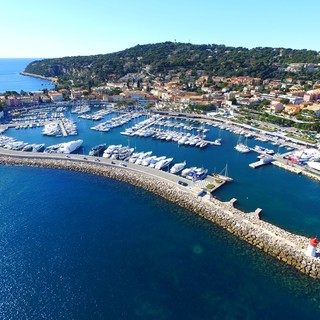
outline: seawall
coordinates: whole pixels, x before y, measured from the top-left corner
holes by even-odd
[[[213,199],[199,197],[194,193],[189,190],[171,182],[163,179],[159,179],[156,175],[150,175],[146,174],[126,168],[118,167],[91,162],[72,160],[23,157],[0,155],[0,164],[5,165],[28,166],[70,170],[84,172],[110,178],[129,183],[133,185],[154,193],[215,223],[241,239],[249,243],[262,250],[268,254],[292,266],[301,272],[313,278],[320,279],[320,258],[307,257],[304,253],[309,242],[308,238],[290,233],[269,223],[259,220],[258,215],[253,213],[245,213],[233,207],[233,202],[223,202]]]
[[[30,73],[24,72],[19,73],[24,76],[27,76],[35,78],[39,78],[45,80],[51,81],[53,83],[57,83],[57,78],[53,77],[46,77],[41,75]]]

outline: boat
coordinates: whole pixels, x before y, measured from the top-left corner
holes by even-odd
[[[155,165],[155,169],[161,170],[162,169],[168,166],[169,166],[169,165],[173,160],[173,158],[167,158],[162,160],[161,160]]]
[[[271,162],[275,160],[273,156],[269,155],[262,155],[264,156],[260,157],[260,161],[262,164],[266,164]]]
[[[171,173],[175,174],[178,173],[184,169],[186,165],[186,161],[185,161],[181,163],[178,163],[174,164],[170,170],[170,174]]]
[[[162,156],[158,157],[152,160],[151,161],[149,165],[149,167],[154,168],[158,162],[166,158],[165,156]]]
[[[68,154],[71,153],[81,147],[83,140],[81,139],[72,141],[64,143],[63,143],[61,148],[59,149],[58,153],[64,153]]]
[[[203,148],[207,147],[208,143],[209,142],[203,141],[199,146],[199,148]]]
[[[318,171],[320,171],[320,162],[313,161],[309,161],[307,162],[306,162],[308,166],[312,169],[314,169]]]
[[[33,147],[32,152],[39,152],[43,150],[45,146],[45,144],[34,144]]]
[[[95,156],[99,155],[103,150],[104,152],[104,150],[106,146],[106,144],[99,144],[95,146],[89,151],[89,155],[91,156]]]
[[[235,149],[239,152],[243,153],[247,153],[251,151],[251,150],[247,145],[247,138],[245,143],[241,142],[241,137],[240,135],[237,143],[235,147]]]
[[[133,152],[134,150],[134,148],[130,148],[127,146],[125,147],[123,147],[118,150],[118,158],[119,160],[123,160],[129,158]]]
[[[122,145],[120,144],[118,145],[109,145],[105,151],[104,149],[103,157],[108,158],[110,158],[114,152],[118,150],[118,149],[122,147]]]
[[[251,151],[251,149],[247,146],[244,144],[240,143],[236,145],[235,148],[238,152],[245,153],[247,153]]]
[[[54,145],[48,147],[43,151],[46,153],[60,153],[67,154],[71,153],[81,147],[83,140],[79,139],[80,140],[69,141],[71,142],[62,143]]]
[[[33,144],[28,144],[22,148],[21,151],[26,152],[31,152],[33,149]]]
[[[155,156],[150,156],[148,157],[143,159],[142,163],[140,163],[144,166],[149,166],[149,164],[150,164],[152,160],[158,158]]]
[[[203,179],[207,176],[208,170],[203,168],[199,168],[195,170],[195,175],[194,173],[193,179],[194,181],[198,180],[202,180]]]
[[[183,169],[181,173],[181,176],[186,176],[192,171],[196,169],[196,167],[192,167],[184,169]]]
[[[205,178],[207,176],[208,170],[203,168],[195,168],[195,169],[190,171],[186,176],[187,179],[194,181],[201,180]]]
[[[147,151],[149,152],[142,153],[138,156],[135,162],[135,164],[137,164],[141,165],[143,160],[148,157],[151,156],[152,152],[153,151]]]

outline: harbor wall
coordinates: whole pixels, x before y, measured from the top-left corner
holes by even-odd
[[[24,72],[19,73],[24,76],[28,76],[30,77],[37,78],[50,81],[55,84],[56,82],[57,84],[57,78],[55,77],[46,77],[41,75],[30,73]]]
[[[0,164],[7,165],[28,166],[70,170],[84,172],[110,178],[129,183],[133,185],[144,189],[162,197],[180,206],[198,214],[204,218],[211,221],[225,229],[239,238],[249,243],[270,255],[294,267],[303,273],[313,278],[320,279],[320,258],[307,257],[304,253],[309,242],[308,238],[290,233],[269,223],[260,220],[256,214],[245,213],[233,207],[233,202],[222,202],[213,198],[207,199],[198,196],[189,190],[165,180],[149,175],[124,168],[81,161],[49,159],[29,158],[25,158],[9,156],[0,156]]]

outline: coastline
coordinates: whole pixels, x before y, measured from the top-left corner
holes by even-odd
[[[21,75],[30,77],[37,78],[49,81],[53,83],[53,84],[57,84],[58,80],[57,78],[53,77],[47,77],[35,74],[24,72],[20,72]]]
[[[71,159],[65,160],[63,156],[47,157],[32,155],[27,156],[13,153],[8,155],[4,152],[0,152],[0,165],[7,165],[22,166],[45,167],[55,169],[60,169],[85,172],[91,174],[98,175],[117,180],[145,189],[199,215],[225,229],[239,238],[247,242],[279,260],[291,265],[301,272],[313,278],[320,279],[320,258],[315,258],[307,257],[304,253],[309,242],[308,238],[290,233],[273,225],[259,219],[258,212],[252,213],[245,213],[233,207],[234,199],[228,202],[222,202],[216,199],[209,197],[200,197],[195,193],[179,185],[154,174],[150,174],[128,168],[118,167],[106,164],[84,161],[80,158]]]

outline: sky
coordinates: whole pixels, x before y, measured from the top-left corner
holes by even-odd
[[[42,58],[102,54],[120,51],[138,45],[170,41],[198,44],[223,44],[228,46],[252,48],[257,47],[278,47],[298,49],[307,49],[320,51],[320,44],[318,40],[320,0],[192,0],[91,0],[87,1],[75,0],[57,0],[53,1],[33,0],[24,1],[18,0],[9,0],[1,2],[0,33],[1,48],[0,58]]]

